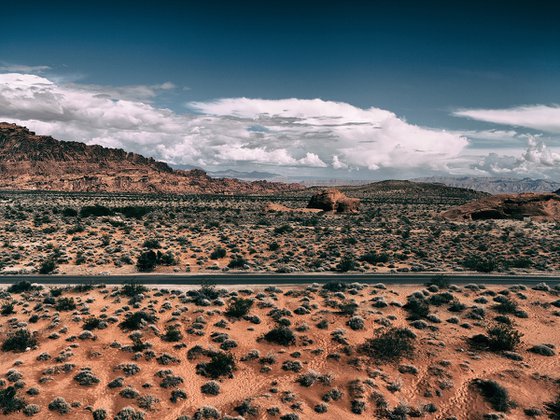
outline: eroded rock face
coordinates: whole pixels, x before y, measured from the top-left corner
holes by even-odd
[[[319,209],[326,211],[332,211],[340,213],[355,213],[359,211],[360,200],[356,198],[350,198],[340,191],[336,189],[328,189],[312,196],[308,204],[307,208]]]
[[[553,193],[542,194],[532,193],[526,193],[515,195],[508,194],[492,196],[468,203],[464,205],[452,208],[441,215],[448,220],[460,221],[469,220],[502,219],[522,220],[529,217],[532,221],[548,222],[560,221],[560,195]]]
[[[174,170],[165,163],[120,149],[114,149],[77,142],[60,141],[48,136],[39,136],[25,128],[14,124],[0,123],[0,189],[11,190],[40,190],[86,192],[174,193],[237,193],[262,194],[303,189],[301,185],[262,181],[247,182],[229,178],[216,179],[209,177],[203,170]]]

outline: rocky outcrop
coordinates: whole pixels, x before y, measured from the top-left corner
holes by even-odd
[[[356,198],[350,198],[340,191],[336,189],[326,189],[312,196],[308,204],[307,208],[320,209],[324,211],[331,211],[341,213],[355,213],[359,211],[360,200]]]
[[[560,195],[553,193],[544,194],[528,193],[514,195],[495,195],[452,208],[442,214],[445,219],[457,221],[495,219],[503,219],[522,220],[529,217],[532,221],[545,222],[549,222],[560,221]]]
[[[172,193],[220,193],[265,194],[303,189],[302,185],[263,181],[246,182],[230,178],[210,178],[204,171],[196,169],[186,171],[173,169],[165,163],[120,149],[114,149],[77,142],[60,141],[48,136],[39,136],[25,128],[14,124],[0,123],[0,189],[9,190],[40,190],[86,192]]]

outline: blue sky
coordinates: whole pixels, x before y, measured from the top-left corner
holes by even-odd
[[[560,119],[560,31],[556,20],[560,7],[555,1],[357,1],[333,2],[300,0],[259,2],[95,2],[85,6],[77,2],[22,2],[3,6],[4,19],[0,33],[0,102],[0,116],[67,140],[73,139],[134,150],[180,165],[193,165],[211,168],[259,169],[286,175],[357,178],[411,177],[438,173],[550,177],[558,179],[560,128],[547,119]],[[88,121],[85,110],[76,109],[81,102],[96,110],[96,122]],[[33,95],[33,104],[49,113],[37,112],[20,95]],[[99,115],[109,118],[99,128]],[[75,105],[72,99],[85,94]],[[107,101],[92,103],[101,96]]]

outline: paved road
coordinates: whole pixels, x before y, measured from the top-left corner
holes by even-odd
[[[218,285],[270,285],[324,283],[331,281],[398,284],[423,284],[433,278],[436,274],[319,274],[271,274],[229,273],[227,274],[200,274],[162,275],[158,274],[144,275],[85,276],[59,275],[24,275],[0,276],[0,284],[9,284],[24,280],[41,284],[75,284],[88,283],[121,284],[128,281],[137,281],[144,284],[159,285],[199,285],[205,283],[210,283]],[[499,275],[477,274],[445,274],[446,279],[451,283],[512,284],[534,284],[545,282],[551,285],[560,283],[560,276],[530,275]]]

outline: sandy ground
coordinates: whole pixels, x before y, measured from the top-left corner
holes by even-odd
[[[422,289],[428,296],[433,294],[418,286],[392,286],[385,289],[370,286],[354,287],[339,294],[323,292],[318,287],[281,287],[275,293],[258,286],[250,289],[229,288],[221,298],[226,306],[198,306],[186,298],[185,292],[193,288],[151,289],[138,304],[132,306],[116,287],[100,288],[84,293],[66,289],[61,297],[72,297],[78,305],[75,310],[57,312],[53,305],[41,304],[50,289],[19,294],[0,294],[3,303],[13,301],[15,313],[0,317],[0,342],[19,325],[37,333],[38,346],[22,353],[0,352],[0,378],[5,379],[1,389],[13,383],[5,376],[11,368],[21,373],[23,385],[17,394],[29,404],[37,404],[41,411],[34,417],[44,419],[66,418],[73,419],[93,418],[89,407],[106,410],[110,419],[126,405],[143,412],[146,419],[175,419],[182,415],[192,416],[202,406],[214,406],[224,415],[237,416],[234,408],[247,398],[259,412],[251,418],[264,419],[273,418],[266,410],[277,406],[280,414],[296,413],[300,418],[315,419],[387,418],[376,415],[371,395],[378,392],[387,400],[389,410],[400,404],[420,409],[431,402],[437,410],[433,413],[423,412],[423,419],[482,419],[483,415],[494,411],[472,384],[473,379],[492,379],[504,386],[515,404],[503,417],[510,419],[528,418],[523,413],[524,408],[535,407],[543,410],[544,403],[554,400],[560,391],[560,358],[543,356],[527,351],[533,345],[545,343],[560,348],[560,312],[552,303],[558,300],[557,291],[517,290],[508,293],[528,315],[527,319],[511,316],[515,326],[524,336],[517,350],[523,361],[512,360],[499,353],[471,350],[466,338],[483,332],[497,314],[492,308],[494,295],[506,288],[493,285],[479,291],[456,287],[451,293],[468,308],[459,313],[449,311],[446,305],[429,307],[441,322],[429,322],[423,330],[411,327],[404,309],[395,303],[404,304],[411,293]],[[230,351],[238,362],[234,377],[219,379],[221,391],[217,396],[203,395],[200,387],[210,380],[196,373],[196,365],[209,359],[201,355],[197,360],[187,360],[187,351],[196,345],[217,350],[221,346],[210,338],[213,332],[225,333],[238,344]],[[383,323],[410,328],[417,335],[414,355],[396,362],[386,363],[357,353],[356,349]],[[127,311],[155,311],[158,318],[154,328],[145,325],[142,332],[144,341],[151,344],[156,357],[150,360],[112,346],[115,341],[124,346],[131,344],[130,332],[123,332],[118,325]],[[277,325],[268,313],[275,308],[290,310],[287,317],[298,340],[295,345],[281,346],[258,339]],[[231,297],[235,295],[255,299],[249,315],[260,317],[260,323],[226,317],[223,313]],[[139,398],[127,399],[118,394],[123,388],[108,388],[107,383],[120,376],[124,377],[124,384],[158,400],[151,409],[139,409]],[[188,399],[172,403],[170,397],[173,388],[165,389],[159,386],[161,380],[154,374],[163,369],[170,369],[184,380],[178,387],[187,393]],[[106,328],[93,330],[94,339],[80,339],[84,319],[92,315],[117,319]],[[354,331],[346,325],[351,316],[340,314],[337,305],[351,300],[359,304],[356,314],[365,320],[365,329]],[[300,386],[295,379],[309,371],[332,375],[329,386],[318,382],[309,387]],[[343,392],[342,399],[328,403],[328,412],[321,414],[313,411],[325,393],[334,387]],[[68,403],[79,402],[64,416],[49,410],[47,406],[56,397],[63,397]],[[178,342],[164,342],[160,336],[167,324],[177,324],[184,337]],[[81,386],[72,378],[85,366],[101,381],[89,386]],[[258,350],[261,357],[271,355],[277,360],[263,373],[261,360],[241,361],[252,350]],[[140,369],[139,373],[128,377],[115,368],[121,363],[135,363]],[[45,370],[66,363],[76,365],[71,372],[48,374]],[[283,361],[300,361],[302,372],[289,372],[282,369]],[[485,317],[479,320],[469,319],[468,314],[472,306],[485,308]],[[365,401],[365,411],[360,416],[351,412],[351,400]],[[363,396],[353,396],[348,384],[356,380],[362,381]],[[175,356],[178,361],[163,366],[155,359],[164,353]],[[347,345],[334,342],[332,332],[343,328]],[[399,373],[400,365],[413,365],[417,373]],[[379,298],[389,304],[378,309],[371,303]],[[204,319],[200,330],[192,328],[198,316]],[[9,414],[9,418],[18,419],[27,417],[21,412]],[[57,363],[55,357],[70,352],[68,359]],[[27,323],[32,313],[40,316],[37,323]],[[42,361],[36,360],[41,353],[48,353],[52,358]],[[315,325],[322,320],[328,321],[327,329],[321,329]],[[303,305],[309,309],[299,316],[294,311]],[[25,393],[32,386],[40,391],[34,396]],[[452,317],[460,318],[457,325],[446,321]],[[487,303],[473,302],[480,297],[487,298]],[[45,376],[52,376],[52,381],[40,382]],[[214,325],[226,319],[226,327]],[[193,331],[203,331],[203,335],[193,335]],[[47,338],[56,331],[58,338]]]

